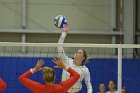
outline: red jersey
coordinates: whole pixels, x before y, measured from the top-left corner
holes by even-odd
[[[80,76],[78,73],[69,67],[67,71],[71,74],[71,77],[68,79],[58,84],[48,85],[47,83],[45,84],[41,84],[38,82],[36,82],[28,78],[32,73],[30,72],[32,71],[28,71],[23,74],[19,77],[19,81],[25,86],[30,89],[33,93],[66,93],[68,90],[70,88],[76,83]]]
[[[7,84],[0,78],[0,92],[7,88]]]

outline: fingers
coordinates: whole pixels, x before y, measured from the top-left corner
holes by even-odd
[[[65,66],[62,61],[62,58],[55,58],[52,60],[52,61],[57,65],[53,67],[57,68],[65,68]]]
[[[57,65],[53,67],[57,68],[63,68],[63,65],[62,58],[54,58],[52,61]],[[39,71],[44,69],[44,67],[42,67],[44,63],[45,63],[43,59],[38,59],[38,61],[35,67],[37,71],[38,70]]]
[[[42,59],[38,59],[38,63],[39,62],[43,63],[45,61]]]
[[[40,71],[45,69],[44,68],[43,66],[41,69],[40,67]]]
[[[44,60],[40,59],[38,59],[37,65],[41,66],[45,63]]]
[[[57,65],[61,62],[61,58],[54,58],[52,61]]]
[[[51,61],[56,62],[60,61],[59,60],[59,58],[55,58]]]
[[[44,67],[42,67],[44,63],[45,63],[43,59],[38,59],[36,66],[34,68],[36,72],[44,69]]]

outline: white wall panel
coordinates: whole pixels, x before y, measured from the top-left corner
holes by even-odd
[[[110,14],[111,10],[110,1],[112,0],[106,0],[104,3],[103,0],[27,0],[26,6],[27,12],[26,10],[27,16],[27,28],[34,29],[44,29],[47,31],[59,30],[53,24],[54,17],[61,14],[62,15],[66,16],[68,21],[71,26],[71,30],[78,31],[80,34],[80,31],[87,31],[85,30],[94,31],[101,31],[99,30],[106,31],[110,31],[110,25],[111,19]],[[11,29],[21,28],[22,22],[22,0],[0,0],[0,29],[6,28]],[[81,35],[75,34],[77,35],[69,34],[65,42],[73,42],[78,43],[82,42],[87,43],[111,43],[111,38],[112,36],[89,35]],[[27,34],[27,42],[57,42],[59,35],[57,34]],[[2,36],[0,41],[21,41],[21,34],[12,33],[7,33],[0,35]]]
[[[61,14],[62,15],[66,16],[68,21],[72,26],[73,29],[78,29],[91,30],[109,30],[110,26],[110,0],[105,1],[107,2],[102,2],[102,0],[68,0],[70,1],[63,0],[59,0],[59,3],[58,0],[30,0],[29,5],[29,28],[38,28],[51,29],[55,29],[54,24],[53,26],[53,21],[54,17]]]
[[[19,1],[21,0],[0,0],[0,28],[21,28],[21,3]]]
[[[66,16],[68,21],[72,26],[73,29],[91,30],[109,30],[110,26],[110,0],[106,0],[106,2],[104,2],[101,0],[59,0],[59,3],[58,0],[27,0],[27,20],[28,28],[47,29],[56,29],[53,24],[53,21],[54,17],[60,14]],[[21,28],[21,23],[22,9],[22,0],[1,0],[0,3],[0,12],[1,10],[0,20],[2,20],[0,23],[0,28]]]

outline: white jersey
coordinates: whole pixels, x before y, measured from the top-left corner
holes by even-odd
[[[60,57],[62,57],[62,59],[65,64],[66,65],[70,67],[76,71],[80,74],[80,78],[68,91],[68,92],[73,93],[75,93],[81,90],[82,86],[82,80],[84,80],[87,86],[87,93],[92,93],[92,87],[90,81],[90,74],[88,68],[85,66],[76,66],[74,63],[73,59],[72,58],[68,58],[66,55],[64,50],[63,47],[59,46],[58,49],[59,58]],[[64,70],[63,69],[62,77],[62,81],[64,81],[70,77],[70,74]],[[62,32],[61,36],[58,43],[63,43],[66,36],[66,32]]]

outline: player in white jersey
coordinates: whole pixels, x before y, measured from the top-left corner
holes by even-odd
[[[87,57],[86,52],[83,50],[79,50],[75,53],[74,58],[75,59],[70,58],[67,56],[66,55],[64,50],[62,46],[59,46],[58,49],[59,57],[61,57],[62,58],[64,63],[68,66],[69,66],[79,73],[80,74],[80,78],[71,89],[68,90],[69,93],[75,93],[81,90],[82,86],[82,80],[84,80],[86,84],[87,88],[87,93],[92,93],[92,86],[90,82],[90,73],[87,67],[84,65],[83,64],[85,61]],[[68,32],[70,27],[67,25],[63,28],[63,30],[59,39],[58,43],[63,43],[67,33]],[[62,77],[62,81],[63,81],[69,78],[70,76],[69,72],[68,74],[65,70],[63,70]]]

